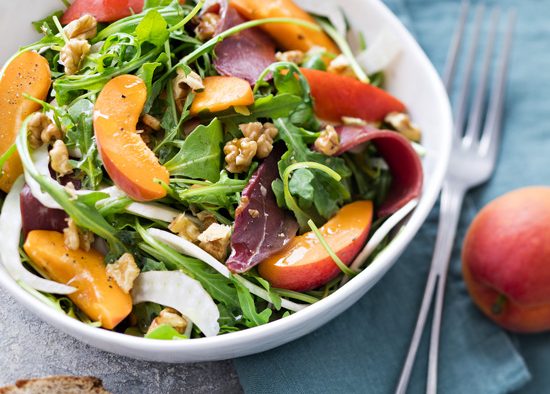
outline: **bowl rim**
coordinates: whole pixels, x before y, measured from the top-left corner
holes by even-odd
[[[59,328],[72,336],[90,343],[103,343],[102,349],[109,350],[104,346],[113,346],[110,351],[116,353],[122,353],[115,348],[122,346],[143,355],[142,358],[149,359],[152,352],[160,352],[164,354],[211,349],[221,345],[234,348],[243,344],[268,338],[282,328],[287,332],[305,324],[323,311],[343,302],[349,296],[361,290],[369,282],[369,278],[380,277],[393,266],[399,256],[417,233],[438,198],[449,161],[452,141],[452,114],[449,100],[443,85],[434,67],[421,47],[402,23],[381,0],[363,0],[368,7],[376,7],[378,12],[384,15],[393,30],[399,30],[405,41],[405,46],[413,47],[412,51],[418,56],[422,67],[427,69],[431,80],[435,85],[436,99],[445,113],[441,114],[445,128],[441,130],[440,143],[442,149],[437,152],[440,157],[438,165],[430,176],[429,186],[424,189],[419,204],[410,216],[406,225],[407,231],[400,232],[391,242],[389,246],[380,253],[377,258],[353,279],[329,296],[294,314],[267,324],[213,337],[206,337],[185,341],[159,341],[96,328],[69,317],[47,306],[25,290],[9,276],[2,265],[0,265],[0,285],[21,304],[45,321]]]

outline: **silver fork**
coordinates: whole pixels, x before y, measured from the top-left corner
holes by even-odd
[[[485,182],[490,178],[495,166],[500,143],[501,125],[505,92],[506,79],[516,12],[511,10],[507,16],[506,29],[502,50],[494,77],[492,91],[486,108],[485,104],[488,94],[488,82],[492,65],[493,51],[498,28],[499,10],[495,8],[491,13],[489,32],[481,66],[481,72],[474,95],[467,121],[466,116],[473,72],[475,67],[483,19],[484,7],[480,5],[476,8],[472,39],[467,56],[464,80],[456,105],[452,153],[449,167],[443,186],[440,203],[440,215],[436,243],[423,299],[412,339],[395,394],[405,394],[429,311],[435,296],[429,355],[427,385],[427,393],[432,394],[437,392],[438,351],[445,287],[450,257],[464,196],[467,190]],[[452,41],[443,80],[449,95],[452,89],[456,68],[468,18],[469,6],[468,2],[464,0],[457,29]]]

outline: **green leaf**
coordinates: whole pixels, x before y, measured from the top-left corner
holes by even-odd
[[[144,10],[151,8],[158,7],[164,7],[170,5],[172,2],[172,0],[145,0],[144,4],[143,9]]]
[[[216,182],[220,179],[221,161],[221,156],[223,140],[223,131],[221,122],[215,118],[208,126],[202,125],[198,126],[185,140],[182,145],[179,152],[169,161],[164,164],[172,176],[177,175],[184,176],[196,179],[205,179],[211,182]]]
[[[142,333],[146,333],[152,321],[159,315],[163,308],[162,306],[156,303],[148,302],[144,302],[133,306],[132,315],[136,318],[137,322],[137,326]]]
[[[136,74],[139,77],[144,81],[147,87],[148,94],[151,95],[152,89],[153,80],[155,72],[158,68],[163,66],[167,59],[166,56],[161,56],[165,54],[163,53],[159,58],[156,62],[152,62],[143,64],[138,70]]]
[[[227,171],[221,171],[219,182],[203,185],[201,187],[193,188],[186,187],[182,188],[175,185],[175,189],[178,196],[181,201],[187,204],[192,204],[213,210],[217,210],[223,208],[227,209],[230,213],[234,212],[235,208],[240,202],[240,194],[247,184],[249,177],[245,180],[229,178]]]
[[[233,110],[229,110],[217,115],[218,119],[224,122],[230,122],[235,125],[252,122],[262,118],[269,118],[274,119],[288,116],[288,114],[295,110],[302,102],[302,98],[297,96],[286,93],[275,95],[271,95],[263,96],[256,99],[254,104],[249,107],[250,115],[243,115],[238,113]]]
[[[275,123],[279,131],[279,136],[286,143],[288,150],[279,161],[279,171],[281,176],[289,166],[295,163],[309,162],[318,163],[336,172],[343,179],[339,182],[324,172],[313,168],[301,168],[294,171],[289,182],[289,189],[290,195],[297,197],[297,207],[286,206],[294,212],[303,231],[307,229],[307,220],[311,217],[318,225],[331,218],[345,202],[349,200],[351,195],[348,185],[348,179],[353,174],[344,160],[337,157],[328,157],[310,149],[304,141],[308,136],[308,132],[292,124],[290,119],[277,119]],[[280,206],[285,198],[280,195],[285,193],[284,185],[274,181],[273,188]]]
[[[144,337],[149,339],[168,340],[173,340],[188,339],[188,337],[179,333],[178,331],[171,326],[166,324],[161,324],[152,331],[144,335]]]
[[[264,309],[262,312],[258,313],[255,306],[254,299],[251,294],[250,291],[236,280],[232,280],[237,290],[238,297],[240,306],[246,319],[249,320],[249,325],[250,327],[262,325],[268,323],[272,313],[272,310],[268,308]]]
[[[168,25],[163,16],[156,10],[150,10],[136,27],[135,31],[135,35],[140,43],[148,42],[157,47],[162,47],[169,36],[169,33],[167,29]]]
[[[34,29],[39,33],[44,34],[47,36],[51,36],[57,34],[58,31],[54,21],[54,17],[61,18],[64,12],[62,10],[58,10],[40,20],[32,22]]]
[[[141,272],[156,271],[167,271],[166,265],[162,262],[160,262],[150,258],[145,258],[145,264],[144,262],[142,269],[141,267]]]
[[[83,171],[86,175],[84,182],[84,187],[94,190],[98,187],[102,179],[102,174],[101,165],[93,131],[93,113],[94,105],[89,99],[83,99],[76,102],[68,108],[68,113],[73,123],[67,132],[67,145],[72,148],[76,148],[82,153],[82,159],[73,162],[74,167]]]

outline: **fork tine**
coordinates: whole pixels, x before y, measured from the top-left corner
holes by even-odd
[[[494,162],[497,153],[501,131],[501,126],[506,85],[507,72],[510,59],[512,40],[516,18],[516,11],[514,10],[509,12],[508,17],[507,28],[502,51],[499,67],[494,79],[493,86],[494,91],[490,100],[486,122],[485,122],[483,134],[480,141],[479,151],[481,155],[489,155]]]
[[[471,79],[475,63],[477,50],[479,42],[481,27],[483,19],[484,8],[483,4],[476,7],[475,20],[473,30],[473,36],[472,43],[467,56],[466,70],[462,87],[457,103],[457,110],[455,115],[454,134],[456,136],[461,137],[463,132],[467,104],[470,91]]]
[[[469,0],[463,0],[461,6],[460,16],[458,25],[452,39],[447,58],[443,79],[444,85],[448,93],[450,93],[455,74],[456,67],[459,51],[461,47],[469,8]]]
[[[489,31],[489,35],[485,51],[480,79],[478,82],[473,102],[468,119],[468,126],[464,138],[463,143],[465,147],[468,147],[477,140],[480,132],[485,99],[487,94],[487,83],[489,79],[489,74],[493,52],[499,17],[500,10],[497,8],[492,11]]]

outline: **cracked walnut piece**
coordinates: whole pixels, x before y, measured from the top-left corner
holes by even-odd
[[[161,325],[168,325],[175,329],[178,333],[183,334],[186,329],[188,324],[186,319],[176,310],[172,308],[164,308],[159,314],[151,323],[148,329],[147,334],[153,331]]]
[[[117,261],[106,266],[106,272],[108,277],[112,278],[123,291],[128,294],[133,287],[135,281],[140,274],[140,270],[136,263],[132,254],[128,253],[124,253]]]
[[[214,223],[209,226],[204,232],[199,235],[198,240],[200,242],[199,246],[208,253],[220,261],[224,261],[227,255],[227,250],[230,242],[231,232],[231,226]]]
[[[297,64],[302,64],[305,56],[303,51],[297,50],[288,50],[290,51],[281,52],[277,52],[275,55],[276,60],[277,60],[281,62],[289,62]]]
[[[63,140],[56,140],[51,150],[49,151],[51,168],[58,174],[62,176],[72,173],[72,166],[69,161],[69,155],[68,150]]]
[[[61,49],[60,54],[60,58],[59,62],[63,65],[65,69],[65,73],[68,75],[73,75],[77,73],[80,69],[81,64],[84,58],[88,55],[91,47],[87,40],[79,39],[70,39],[68,43]]]
[[[327,71],[334,74],[356,78],[356,76],[346,56],[342,54],[332,60],[327,68]]]
[[[186,75],[182,69],[178,68],[177,71],[177,75],[172,82],[173,94],[176,104],[176,106],[179,112],[182,112],[187,97],[190,89],[195,92],[199,91],[204,90],[204,85],[201,77],[197,73],[193,71]]]
[[[267,122],[262,125],[260,122],[253,122],[239,125],[241,131],[246,138],[256,141],[257,145],[256,157],[260,159],[266,158],[271,152],[273,148],[273,141],[278,133],[278,129],[271,123]]]
[[[234,173],[241,173],[246,171],[250,166],[255,155],[256,155],[258,146],[256,141],[245,137],[246,138],[234,139],[226,143],[224,147],[225,160],[227,164],[226,167],[229,172]]]
[[[29,138],[29,142],[32,148],[35,149],[39,148],[43,143],[48,144],[51,142],[62,138],[62,133],[54,122],[45,114],[41,112],[34,112],[32,115],[28,123]]]
[[[339,136],[333,126],[329,125],[321,132],[319,137],[315,141],[314,145],[317,151],[322,153],[327,156],[333,156],[339,149]]]
[[[397,131],[408,139],[415,142],[419,142],[422,136],[420,128],[412,122],[407,114],[403,113],[396,112],[392,112],[386,116],[384,120],[392,126]]]
[[[78,228],[73,220],[70,217],[67,221],[67,227],[63,231],[64,238],[64,242],[65,246],[71,250],[75,251],[80,249],[87,252],[91,249],[91,246],[94,241],[94,234],[91,232],[86,230],[82,230]]]
[[[196,223],[184,214],[182,213],[173,220],[168,227],[170,231],[187,240],[191,242],[196,242],[201,232],[199,228]]]
[[[197,213],[196,212],[196,217],[200,220],[202,228],[204,229],[208,228],[211,224],[218,223],[218,222],[215,216],[211,212],[203,210]]]
[[[78,19],[71,22],[66,26],[65,26],[63,30],[68,39],[78,39],[85,40],[90,39],[96,36],[97,32],[97,21],[95,17],[91,15],[87,14],[82,16]]]
[[[212,38],[215,35],[216,29],[221,19],[221,18],[218,14],[214,13],[207,12],[200,18],[200,22],[195,30],[198,40],[205,41]]]
[[[147,126],[153,130],[156,131],[160,131],[162,128],[160,120],[148,114],[144,114],[141,118],[141,120],[145,126]]]

